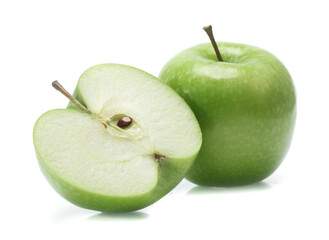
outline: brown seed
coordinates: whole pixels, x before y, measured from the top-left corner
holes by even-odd
[[[132,122],[133,121],[131,117],[127,116],[125,116],[120,119],[119,120],[117,123],[117,126],[121,128],[129,126]]]

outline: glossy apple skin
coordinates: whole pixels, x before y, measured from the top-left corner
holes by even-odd
[[[177,55],[166,64],[160,74],[160,79],[169,85],[181,95],[193,110],[201,127],[203,138],[203,143],[199,155],[185,178],[198,185],[216,186],[235,186],[251,184],[263,180],[276,170],[284,158],[289,148],[292,138],[296,117],[296,98],[294,85],[290,75],[285,67],[275,56],[264,50],[248,45],[229,43],[217,43],[223,58],[224,62],[218,62],[212,44],[201,44],[186,50]]]

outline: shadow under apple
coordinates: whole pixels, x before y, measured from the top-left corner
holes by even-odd
[[[187,195],[193,195],[210,194],[214,194],[231,193],[255,191],[262,191],[270,189],[271,187],[272,186],[265,182],[261,182],[253,184],[244,186],[234,187],[213,187],[201,186],[197,186],[193,187],[190,191],[187,192]]]
[[[134,220],[132,221],[138,220],[142,220],[148,218],[149,216],[148,214],[141,212],[134,212],[116,213],[111,213],[101,212],[103,213],[98,213],[87,218],[86,221],[105,221],[110,220],[117,221],[121,221]]]

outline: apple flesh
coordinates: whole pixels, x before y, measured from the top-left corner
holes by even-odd
[[[101,64],[93,67],[84,72],[80,78],[74,94],[75,98],[89,109],[92,114],[86,113],[70,103],[67,109],[58,109],[47,112],[39,118],[34,127],[34,144],[42,171],[55,190],[72,203],[85,208],[109,212],[120,212],[137,210],[152,204],[170,191],[180,182],[198,154],[201,144],[201,132],[197,121],[193,113],[183,99],[170,88],[154,77],[140,70],[128,66],[116,64]],[[123,121],[128,116],[132,120],[129,125],[121,126],[118,122]]]
[[[296,116],[296,99],[294,86],[290,75],[282,63],[270,53],[256,47],[241,44],[227,43],[216,43],[223,58],[222,62],[217,60],[213,47],[210,43],[195,46],[182,52],[169,61],[162,70],[159,78],[173,88],[184,98],[194,112],[199,122],[202,131],[203,143],[198,157],[186,176],[187,179],[197,184],[212,186],[235,186],[255,183],[267,177],[277,169],[287,152],[292,138]]]

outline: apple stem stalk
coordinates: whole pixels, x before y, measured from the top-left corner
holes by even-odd
[[[53,81],[52,84],[53,87],[60,92],[65,96],[72,102],[82,110],[88,113],[89,114],[91,114],[91,112],[82,104],[68,92],[66,90],[57,80],[55,81]]]
[[[207,34],[210,39],[211,42],[215,51],[218,61],[223,61],[223,60],[217,45],[212,31],[212,26],[210,25],[203,27],[204,30]]]

